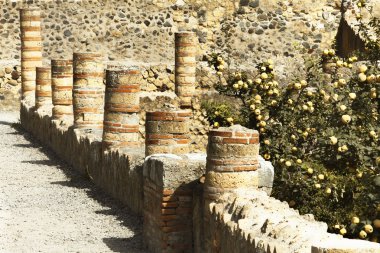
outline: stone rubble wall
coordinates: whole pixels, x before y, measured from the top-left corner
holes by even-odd
[[[0,106],[1,110],[19,110],[20,106],[20,101],[19,103],[20,98],[21,80],[21,68],[16,61],[10,61],[4,62],[0,61]]]
[[[302,53],[315,51],[328,47],[335,37],[340,19],[340,1],[311,1],[239,0],[218,1],[192,0],[148,1],[126,0],[102,0],[98,1],[86,0],[75,1],[71,0],[52,1],[40,0],[1,0],[0,17],[0,59],[13,59],[20,60],[19,7],[38,6],[42,9],[43,55],[45,60],[71,57],[73,52],[97,51],[102,53],[111,61],[125,61],[133,65],[148,64],[174,66],[174,32],[187,30],[196,32],[200,43],[198,58],[200,59],[207,53],[215,51],[228,53],[234,66],[251,68],[255,63],[267,58],[276,58],[279,73],[298,70],[301,65],[292,63],[302,62]],[[155,86],[160,87],[161,83],[156,81]],[[174,82],[172,77],[168,83]]]

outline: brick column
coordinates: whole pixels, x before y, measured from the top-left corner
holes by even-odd
[[[108,150],[118,148],[131,147],[140,145],[139,138],[139,114],[140,110],[139,101],[139,95],[142,76],[140,70],[134,69],[128,70],[106,70],[105,114],[104,115],[103,148],[104,150]]]
[[[52,104],[52,98],[51,77],[51,68],[49,67],[37,67],[36,70],[36,81],[35,104],[36,110],[37,110],[44,107],[44,108],[49,109]]]
[[[216,199],[225,192],[240,188],[258,188],[259,180],[257,170],[259,167],[258,157],[259,153],[259,135],[257,131],[244,128],[240,126],[231,126],[233,127],[214,129],[209,132],[209,140],[207,150],[207,157],[206,174],[204,190],[205,201],[209,200],[211,201]]]
[[[52,115],[53,119],[71,122],[73,121],[72,91],[73,87],[73,64],[72,60],[51,60],[52,82],[52,100],[54,106],[52,110]]]
[[[189,135],[189,121],[192,114],[191,111],[158,111],[154,112],[146,112],[146,148],[145,155],[148,156],[154,154],[164,153],[167,154],[182,154],[189,153],[190,136]]]
[[[36,75],[36,67],[42,67],[42,46],[41,25],[40,8],[28,8],[26,9],[22,9],[20,10],[21,52],[21,61],[22,93],[22,99],[27,100],[29,104],[34,105],[35,103]]]
[[[179,32],[175,34],[175,90],[177,95],[180,99],[180,104],[181,108],[191,108],[191,100],[195,93],[196,79],[196,64],[197,42],[197,38],[195,33],[191,32]]]
[[[215,236],[214,231],[210,230],[211,220],[210,204],[219,198],[225,192],[241,189],[258,188],[259,182],[259,174],[257,170],[259,167],[258,157],[259,153],[259,135],[257,131],[244,128],[237,125],[227,128],[212,129],[209,134],[207,153],[206,174],[204,186],[204,205],[203,220],[204,218],[203,229],[204,237],[203,252],[215,252],[219,249],[215,243]]]
[[[103,58],[101,54],[95,53],[74,53],[73,62],[74,73],[73,94],[74,124],[74,128],[79,129],[103,129],[104,107],[104,99],[105,87],[103,83],[103,77],[104,73],[103,64]]]

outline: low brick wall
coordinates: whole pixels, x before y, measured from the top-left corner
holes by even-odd
[[[142,172],[144,160],[143,152],[135,151],[121,154],[117,152],[103,153],[101,143],[101,134],[97,133],[93,134],[89,131],[86,133],[76,130],[71,127],[60,126],[58,121],[52,121],[52,117],[40,111],[36,112],[32,108],[22,103],[20,116],[22,127],[29,132],[42,143],[50,148],[61,158],[81,173],[86,175],[98,185],[113,197],[130,207],[136,213],[141,214],[143,203],[143,187]]]
[[[143,232],[145,244],[150,252],[157,253],[201,253],[289,253],[293,252],[304,253],[376,253],[380,252],[380,245],[364,241],[343,239],[341,236],[327,233],[327,227],[325,223],[315,221],[312,215],[301,216],[296,210],[289,208],[288,204],[269,197],[266,192],[270,192],[273,178],[273,167],[258,156],[258,179],[256,187],[238,187],[222,194],[218,199],[204,201],[204,175],[206,171],[206,156],[202,154],[156,154],[145,157],[144,148],[122,149],[115,152],[102,152],[101,132],[97,131],[75,129],[71,126],[65,126],[62,121],[52,120],[51,112],[36,110],[22,102],[20,116],[22,126],[42,143],[50,148],[61,158],[90,179],[113,197],[129,207],[136,213],[144,216],[144,225]],[[236,131],[236,127],[223,130]],[[246,131],[242,127],[238,131]]]
[[[205,159],[196,159],[186,156],[166,155],[162,154],[148,157],[144,166],[144,240],[150,250],[154,253],[193,253],[193,191],[199,183],[199,179],[205,171]]]
[[[209,253],[289,253],[293,252],[302,253],[380,253],[380,244],[359,240],[344,239],[339,235],[327,233],[327,226],[324,222],[316,222],[311,214],[301,216],[297,210],[289,208],[288,204],[267,196],[264,192],[255,190],[243,190],[239,189],[232,193],[227,193],[221,197],[218,201],[212,203],[204,209],[205,215],[210,215],[208,226],[205,230],[205,239],[204,248],[196,252]]]

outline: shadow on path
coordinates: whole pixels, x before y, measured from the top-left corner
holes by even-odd
[[[11,123],[12,127],[16,130],[16,134],[22,135],[31,144],[16,144],[15,146],[28,148],[30,147],[37,148],[48,157],[48,160],[40,160],[22,161],[25,163],[53,166],[60,170],[67,176],[68,180],[62,181],[51,182],[51,184],[56,184],[68,187],[82,189],[86,189],[86,193],[88,197],[98,202],[104,209],[95,211],[95,213],[99,214],[115,216],[118,221],[120,221],[121,225],[133,232],[135,236],[127,238],[103,238],[103,242],[114,252],[143,253],[148,253],[148,251],[143,250],[142,233],[142,217],[135,214],[126,206],[115,200],[92,182],[85,176],[81,174],[65,162],[55,155],[55,153],[41,144],[38,140],[34,139],[31,135],[20,127],[20,124],[15,124]]]
[[[132,249],[140,247],[138,246],[140,245],[136,245],[136,236],[135,236],[131,238],[104,238],[103,241],[113,252],[126,253],[139,253],[146,252],[148,251],[134,250]]]
[[[0,121],[0,125],[6,125],[11,126],[16,123],[5,121]]]

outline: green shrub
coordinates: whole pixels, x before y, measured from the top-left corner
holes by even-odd
[[[236,98],[241,106],[239,110],[221,102],[202,105],[208,113],[209,122],[216,127],[237,123],[258,130],[260,134],[260,152],[265,159],[271,161],[275,168],[275,181],[273,195],[282,200],[288,201],[289,205],[298,209],[302,213],[313,213],[317,219],[328,223],[329,231],[343,234],[347,237],[377,241],[380,237],[380,154],[379,139],[380,127],[379,114],[380,72],[373,56],[380,51],[372,42],[368,42],[368,51],[371,55],[361,55],[362,59],[373,61],[357,63],[356,55],[344,60],[338,57],[333,49],[324,50],[322,55],[313,56],[306,60],[306,80],[295,77],[293,82],[285,86],[279,85],[273,71],[275,63],[271,60],[258,64],[254,75],[243,72],[232,72],[225,70],[224,60],[217,54],[210,55],[210,65],[214,66],[222,81],[215,88],[223,95]]]

